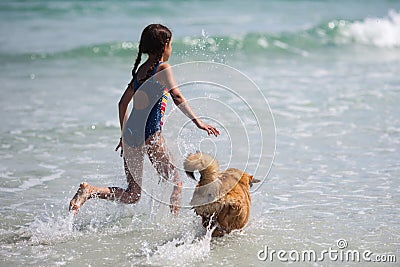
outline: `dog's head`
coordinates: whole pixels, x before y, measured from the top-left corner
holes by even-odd
[[[249,184],[250,184],[250,187],[252,187],[254,183],[258,183],[262,181],[260,180],[255,178],[254,179],[252,175],[252,179]]]
[[[261,182],[262,181],[253,177],[253,176],[246,173],[244,173],[241,179],[241,183],[242,182],[245,184],[250,186],[251,188],[255,182],[256,183]]]

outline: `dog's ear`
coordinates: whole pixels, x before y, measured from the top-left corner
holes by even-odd
[[[253,178],[253,176],[251,176],[252,178],[250,181],[250,187],[254,186],[253,185],[253,183],[257,183],[261,182],[261,180]]]
[[[185,171],[186,175],[195,181],[198,182],[195,177],[194,174],[194,172],[192,172],[186,171],[186,173]]]

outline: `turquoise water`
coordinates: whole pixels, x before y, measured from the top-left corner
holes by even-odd
[[[232,266],[272,264],[258,260],[257,253],[266,246],[276,250],[322,250],[336,247],[338,239],[345,239],[351,249],[400,257],[400,224],[399,220],[400,188],[400,94],[400,1],[279,1],[240,1],[1,1],[0,6],[0,79],[1,83],[0,194],[2,201],[0,208],[0,265],[5,266],[95,266],[178,265],[213,266],[219,264]],[[98,200],[89,200],[74,219],[67,213],[68,203],[81,181],[107,186],[126,186],[121,159],[114,150],[120,135],[116,104],[130,79],[130,71],[137,52],[137,41],[143,27],[152,22],[164,23],[172,29],[174,38],[171,65],[198,60],[228,64],[252,79],[267,99],[275,119],[276,133],[276,154],[270,173],[261,186],[253,192],[253,204],[249,224],[243,231],[212,241],[191,209],[184,209],[178,218],[171,218],[166,207],[145,196],[137,205],[129,206]],[[199,101],[193,107],[198,114],[213,114],[225,131],[217,140],[204,137],[192,125],[181,141],[182,147],[172,146],[172,150],[179,163],[184,151],[196,148],[217,149],[217,159],[224,165],[234,154],[239,161],[248,159],[246,149],[229,145],[247,133],[254,147],[271,146],[274,140],[266,143],[258,137],[251,114],[238,104],[238,115],[246,127],[236,130],[237,120],[211,101]],[[182,89],[187,99],[202,96],[223,101],[228,106],[235,106],[236,99],[207,87]],[[150,194],[168,198],[166,186],[158,183],[158,177],[147,161],[145,168]],[[167,125],[165,135],[171,146],[177,129]],[[251,109],[268,115],[269,109],[263,103],[251,105]],[[250,155],[249,169],[256,168],[257,155]],[[257,103],[258,96],[244,92],[243,96]],[[340,262],[326,261],[314,265],[334,265]],[[262,160],[260,168],[268,169],[269,161]],[[170,100],[170,114],[175,114]]]

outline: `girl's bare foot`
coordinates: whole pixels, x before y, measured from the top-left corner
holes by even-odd
[[[93,191],[93,186],[92,186],[85,182],[84,182],[80,184],[80,188],[77,191],[75,195],[70,202],[69,210],[74,212],[76,214],[81,206],[85,203],[85,201],[92,197],[91,196],[91,195]]]
[[[181,199],[182,187],[182,183],[180,180],[174,187],[172,194],[170,198],[170,207],[171,213],[175,214],[173,215],[178,215],[181,207]]]

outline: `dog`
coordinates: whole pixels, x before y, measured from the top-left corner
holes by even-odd
[[[250,213],[251,198],[249,190],[253,183],[260,182],[260,180],[254,179],[252,175],[238,169],[230,168],[224,171],[220,170],[218,162],[208,154],[198,152],[187,156],[184,162],[184,167],[186,174],[197,182],[193,172],[199,171],[201,176],[195,189],[190,203],[196,214],[201,216],[202,220],[202,225],[206,228],[207,226],[216,227],[212,234],[213,237],[220,237],[227,233],[229,234],[232,230],[241,229],[247,224]]]

